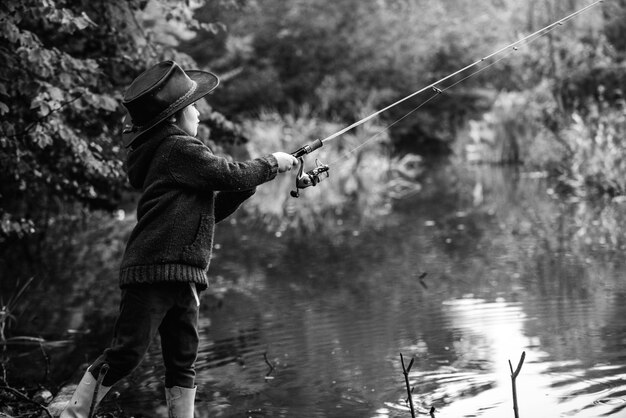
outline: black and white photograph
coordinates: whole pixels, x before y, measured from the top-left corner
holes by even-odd
[[[3,0],[0,4],[0,418],[626,418],[626,0]]]

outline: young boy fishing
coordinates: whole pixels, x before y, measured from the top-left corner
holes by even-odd
[[[209,148],[196,138],[199,119],[194,103],[213,90],[219,82],[214,74],[197,70],[184,71],[174,61],[164,61],[150,68],[136,78],[125,93],[123,104],[129,113],[124,121],[123,142],[128,149],[127,168],[130,184],[141,192],[137,208],[137,223],[130,235],[120,267],[121,304],[111,346],[88,368],[60,418],[87,417],[93,405],[97,405],[115,383],[130,373],[141,361],[155,335],[159,332],[165,372],[165,387],[169,418],[192,418],[194,413],[195,375],[194,365],[198,350],[198,325],[199,293],[209,285],[207,274],[212,249],[214,226],[232,213],[255,192],[255,187],[296,166],[299,162],[291,154],[280,152],[243,162],[233,162],[213,154]]]

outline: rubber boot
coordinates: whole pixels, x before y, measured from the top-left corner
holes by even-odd
[[[196,390],[196,386],[192,389],[175,386],[174,387],[165,389],[168,409],[168,418],[194,418],[194,403]]]
[[[82,378],[77,387],[70,401],[61,414],[59,418],[87,418],[89,414],[93,399],[97,381],[89,371],[87,371]],[[93,411],[111,388],[102,385],[98,388],[98,392]]]

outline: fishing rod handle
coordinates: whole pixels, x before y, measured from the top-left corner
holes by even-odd
[[[316,140],[310,143],[303,146],[291,154],[293,156],[297,158],[299,158],[305,155],[310,153],[315,150],[323,146],[323,142],[319,139],[316,139]]]

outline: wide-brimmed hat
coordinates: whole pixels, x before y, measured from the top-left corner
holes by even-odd
[[[125,147],[129,147],[140,137],[158,124],[182,109],[198,100],[213,90],[219,83],[218,77],[210,72],[198,70],[183,70],[175,61],[163,61],[146,70],[135,79],[129,87],[124,96],[122,103],[128,111],[123,123],[123,143]]]

